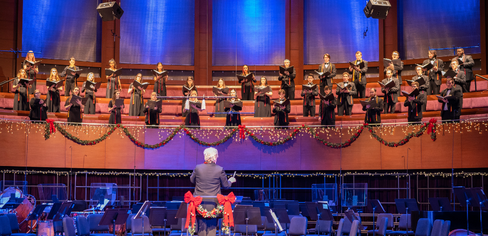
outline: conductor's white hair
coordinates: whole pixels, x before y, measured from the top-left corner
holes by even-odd
[[[216,162],[216,160],[218,157],[218,150],[212,147],[211,147],[204,149],[204,158],[206,162]]]

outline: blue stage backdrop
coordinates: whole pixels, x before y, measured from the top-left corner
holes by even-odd
[[[355,60],[355,55],[356,51],[361,51],[365,60],[370,61],[378,61],[379,56],[378,43],[378,20],[366,17],[362,11],[368,1],[362,0],[334,1],[314,0],[304,0],[304,64],[319,64],[323,62],[322,56],[328,52],[331,56],[331,61],[337,63],[342,63]]]
[[[213,0],[212,39],[212,63],[214,66],[255,65],[275,65],[282,64],[285,57],[285,0],[241,0],[237,1],[223,0]]]
[[[439,48],[477,46],[480,44],[480,0],[465,0],[461,1],[455,0],[399,0],[398,5],[398,18],[399,46],[402,59],[408,59],[427,58],[429,47],[434,48]],[[450,56],[454,55],[453,50],[438,51],[439,56]],[[464,49],[467,54],[480,53],[480,47],[471,49]]]
[[[194,0],[124,0],[121,6],[124,10],[124,14],[121,19],[120,52],[120,63],[143,64],[155,64],[159,62],[172,65],[194,65],[194,32],[195,7]]]
[[[36,58],[60,59],[67,60],[71,57],[75,57],[76,60],[82,61],[99,62],[101,42],[100,38],[101,26],[101,21],[96,9],[98,0],[78,0],[74,1],[58,0],[23,0],[22,39],[22,47],[23,51],[34,50]]]

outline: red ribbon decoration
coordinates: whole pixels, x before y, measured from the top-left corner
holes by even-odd
[[[429,134],[433,132],[433,130],[434,126],[437,121],[437,119],[433,118],[429,120],[429,124],[427,132]]]
[[[185,224],[185,228],[188,229],[190,223],[190,219],[193,223],[193,225],[196,221],[196,208],[201,204],[202,200],[202,199],[200,196],[194,197],[190,191],[188,191],[184,196],[184,201],[189,204],[187,212],[186,222]]]
[[[245,130],[246,126],[244,125],[240,125],[238,126],[239,132],[239,136],[241,139],[245,139]]]
[[[219,204],[224,206],[223,219],[223,225],[226,226],[233,227],[234,225],[234,220],[232,208],[232,204],[234,203],[236,199],[236,198],[232,191],[229,195],[225,196],[218,194],[217,197]]]
[[[54,125],[54,120],[50,119],[46,119],[46,122],[49,124],[50,128],[50,133],[55,133],[56,131],[56,129]]]

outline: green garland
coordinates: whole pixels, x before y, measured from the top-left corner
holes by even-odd
[[[299,131],[300,133],[300,129],[294,129],[294,130],[287,138],[283,139],[273,142],[265,141],[256,137],[256,136],[254,133],[250,132],[248,128],[245,128],[245,131],[252,139],[261,144],[269,146],[275,146],[284,144],[289,141],[293,139],[297,134]],[[301,127],[303,128],[306,126],[304,125]]]
[[[237,131],[236,129],[233,129],[231,133],[222,139],[218,141],[212,142],[206,142],[199,139],[186,128],[183,128],[184,132],[194,141],[201,145],[206,146],[217,146],[224,143],[228,140],[234,136]]]
[[[180,126],[174,129],[172,133],[164,140],[156,144],[151,145],[143,143],[137,140],[129,131],[126,127],[122,126],[123,132],[128,136],[131,141],[139,147],[146,149],[155,149],[165,145],[174,138],[174,137],[182,128],[182,126]]]

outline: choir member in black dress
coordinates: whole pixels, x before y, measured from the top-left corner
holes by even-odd
[[[285,74],[279,74],[279,76],[278,80],[282,82],[281,87],[285,92],[285,98],[290,100],[294,100],[295,98],[295,84],[294,80],[296,76],[296,71],[294,67],[293,69],[293,73],[290,74],[288,71],[285,71]],[[284,68],[289,68],[291,63],[289,59],[285,59],[284,62]]]
[[[263,92],[258,94],[257,90],[255,93],[256,97],[254,107],[254,117],[271,117],[271,109],[270,98],[272,95],[271,87],[268,84],[266,77],[265,78],[264,76],[260,78],[260,83],[258,87],[260,89],[265,89],[267,88],[269,92]]]
[[[29,111],[28,90],[28,85],[25,84],[20,82],[21,79],[27,79],[27,75],[24,69],[20,69],[18,74],[17,75],[17,76],[13,82],[13,90],[15,91],[14,100],[13,110]]]
[[[423,65],[429,64],[429,63],[433,65],[433,68],[426,72],[429,78],[429,83],[430,87],[428,91],[428,95],[435,94],[439,94],[441,83],[442,85],[442,74],[441,72],[443,71],[444,67],[443,61],[441,59],[437,59],[436,51],[434,50],[429,50],[428,54],[430,58],[423,61]]]
[[[121,122],[121,115],[122,111],[125,107],[125,104],[121,106],[116,106],[116,100],[119,99],[120,99],[120,91],[118,90],[116,90],[112,96],[112,98],[109,103],[108,106],[108,112],[110,112],[109,123],[110,124],[120,124]]]
[[[156,92],[158,96],[167,96],[166,88],[166,84],[168,77],[168,75],[163,76],[155,76],[154,79],[155,82],[154,87],[154,92]],[[158,72],[162,72],[164,71],[163,66],[161,62],[158,62],[157,64],[156,71]]]
[[[79,123],[83,122],[82,121],[82,113],[84,106],[80,100],[76,105],[74,105],[70,102],[72,98],[73,94],[74,95],[80,96],[80,89],[76,86],[70,94],[70,97],[66,100],[65,105],[65,109],[68,110],[68,122]]]
[[[313,74],[309,74],[307,77],[307,82],[308,80],[307,86],[303,86],[302,93],[301,91],[301,95],[303,98],[303,117],[308,117],[310,114],[310,117],[315,117],[315,99],[316,97],[319,93],[317,86],[316,85],[313,89],[312,87],[316,84],[313,83],[314,78]]]
[[[453,78],[448,78],[446,84],[447,88],[442,91],[440,95],[443,98],[438,98],[438,101],[442,104],[441,109],[441,116],[444,123],[456,121],[459,121],[461,113],[462,106],[461,102],[462,98],[462,88],[455,86],[455,82]]]
[[[324,90],[325,86],[327,86],[332,89],[332,80],[336,75],[336,66],[330,62],[330,56],[327,52],[323,57],[324,63],[322,63],[319,67],[319,72],[323,73],[327,72],[331,72],[330,73],[329,75],[324,75],[320,76],[320,92],[323,96],[324,94]]]
[[[424,75],[423,76],[423,71],[421,66],[417,66],[416,69],[416,71],[417,75],[413,76],[412,79],[414,82],[417,81],[421,79],[423,79],[425,83],[424,84],[419,86],[419,89],[420,93],[425,95],[426,96],[427,96],[430,85],[428,76]],[[422,106],[422,112],[425,112],[426,110],[427,102],[425,102]]]
[[[395,85],[394,86],[390,88],[382,87],[381,89],[384,94],[384,104],[384,113],[386,114],[391,113],[395,113],[396,107],[396,105],[398,101],[398,93],[400,90],[400,85],[398,81],[394,76],[393,78],[393,72],[391,69],[387,69],[386,74],[386,78],[382,80],[382,83],[385,84],[390,83],[388,82],[393,81]]]
[[[400,65],[397,65],[392,62],[389,66],[384,69],[385,75],[387,70],[388,69],[392,70],[393,74],[392,77],[397,79],[400,86],[402,85],[402,78],[401,73],[403,69],[404,64],[403,61],[400,61]],[[392,61],[395,60],[400,60],[399,55],[400,54],[396,51],[395,50],[392,54]],[[400,95],[401,91],[401,89],[398,90],[398,95]]]
[[[182,88],[182,90],[183,96],[188,97],[191,93],[193,91],[197,91],[197,89],[194,83],[193,77],[189,76],[186,81],[186,82]],[[188,114],[187,114],[189,110],[185,110],[186,98],[183,98],[182,101],[182,116],[187,117]]]
[[[141,89],[135,86],[134,87],[134,83],[131,83],[129,87],[128,93],[131,94],[130,104],[129,109],[129,116],[143,116],[144,114],[143,94],[145,93],[145,90],[141,88]],[[135,81],[142,83],[142,74],[140,73],[136,75]]]
[[[380,124],[381,122],[381,111],[383,111],[383,99],[379,98],[376,94],[376,89],[371,87],[370,92],[370,96],[366,101],[370,102],[371,101],[376,104],[372,106],[370,105],[363,105],[363,111],[366,111],[365,118],[365,123],[372,124]]]
[[[106,98],[112,98],[113,95],[116,90],[121,90],[122,86],[121,85],[120,78],[119,76],[115,76],[115,74],[109,74],[111,75],[106,75],[107,83],[106,94]],[[114,59],[110,59],[109,62],[109,69],[112,71],[116,71],[117,69],[117,65]]]
[[[34,94],[34,92],[36,89],[36,76],[39,71],[38,70],[37,66],[30,63],[31,62],[36,62],[36,60],[34,54],[32,50],[30,50],[27,54],[25,59],[22,64],[22,65],[29,79],[35,80],[34,81],[29,89],[28,95],[29,94]]]
[[[320,113],[321,121],[321,125],[335,125],[335,114],[336,100],[334,96],[334,99],[329,101],[330,100],[321,99],[321,104],[320,102],[321,110],[321,115]],[[324,90],[324,96],[326,96],[332,93],[332,91],[330,87],[325,85]]]
[[[230,107],[225,107],[225,111],[228,112],[238,112],[242,110],[242,102],[239,98],[235,97],[237,98],[230,98],[226,100],[230,103],[226,103],[230,105]],[[241,117],[239,113],[230,113],[226,114],[226,122],[225,126],[237,126],[241,125]],[[231,89],[230,96],[236,96],[236,91]]]
[[[53,85],[46,89],[48,90],[46,102],[47,104],[47,111],[50,112],[60,112],[60,92],[63,90],[63,86],[56,88],[55,89],[55,85]],[[60,76],[59,78],[58,72],[56,68],[52,68],[51,71],[49,78],[47,78],[47,80],[53,82],[57,82],[61,81]]]
[[[30,107],[31,109],[29,115],[30,120],[34,121],[45,120],[47,119],[47,109],[46,102],[42,99],[40,97],[40,92],[39,90],[35,90],[34,95],[34,99],[33,97],[30,101]]]
[[[65,86],[65,96],[69,96],[70,94],[74,89],[77,85],[77,78],[80,76],[76,73],[68,71],[68,68],[75,70],[79,70],[79,66],[78,68],[75,64],[75,58],[73,57],[71,57],[69,63],[69,65],[65,67],[63,71],[60,75],[60,77],[65,77],[66,75]]]
[[[95,92],[98,90],[94,88],[90,89],[87,88],[87,85],[88,87],[86,80],[83,84],[81,92],[85,92],[86,104],[85,102],[84,114],[95,114],[96,108],[96,99]],[[94,75],[91,71],[87,76],[87,81],[94,82],[95,82]]]
[[[144,111],[145,115],[146,113],[146,117],[145,119],[146,125],[159,125],[160,123],[159,115],[162,111],[162,107],[158,106],[149,107],[149,100],[146,104]],[[156,102],[158,101],[157,96],[159,95],[155,92],[152,92],[151,95],[150,101]]]
[[[198,94],[196,90],[191,90],[190,96],[188,100],[189,100],[186,115],[185,121],[185,125],[190,126],[195,126],[199,127],[200,125],[199,112],[204,110],[202,108],[202,103],[198,101],[199,100],[195,97],[199,95]]]
[[[214,90],[214,95],[217,96],[225,96],[229,94],[229,88],[227,88],[223,79],[221,77],[218,82],[216,87],[218,91],[216,94]],[[224,112],[224,101],[227,99],[219,98],[221,99],[216,99],[215,106],[215,112]],[[227,115],[223,114],[215,114],[215,117],[224,117]]]
[[[252,74],[252,81],[247,81],[239,79],[239,83],[241,83],[241,90],[242,100],[253,100],[254,96],[254,87],[253,82],[257,82],[256,81],[254,74]],[[241,76],[246,76],[250,74],[251,73],[247,65],[244,65],[243,67]]]
[[[282,89],[278,90],[279,100],[275,101],[274,104],[273,112],[275,115],[274,122],[274,126],[288,126],[289,122],[288,115],[290,112],[290,100],[286,99],[285,95],[286,91]]]
[[[407,107],[408,111],[408,122],[414,124],[420,124],[422,120],[422,109],[423,105],[427,102],[427,97],[425,91],[424,93],[420,93],[416,96],[408,96],[404,102],[404,106]],[[416,82],[412,82],[411,86],[412,90],[419,89],[419,84]]]
[[[368,62],[362,59],[362,53],[358,50],[355,55],[357,59],[353,62],[356,67],[349,67],[349,71],[352,72],[353,77],[352,78],[352,82],[354,83],[357,90],[357,93],[355,97],[364,98],[365,98],[365,92],[367,81],[366,74],[368,70]],[[363,66],[360,66],[361,63],[363,63]]]
[[[472,69],[475,63],[474,62],[473,58],[469,55],[465,55],[464,50],[463,48],[458,48],[456,52],[457,52],[457,56],[456,58],[458,61],[460,66],[460,70],[464,72],[466,76],[466,83],[464,87],[463,88],[463,93],[468,92],[470,92],[471,81],[474,80],[473,73]]]
[[[338,85],[336,89],[336,94],[338,97],[338,115],[340,116],[347,115],[351,115],[352,113],[353,101],[353,96],[355,96],[357,92],[356,89],[355,84],[351,82],[349,82],[349,73],[345,72],[343,74],[343,82],[338,83]]]

